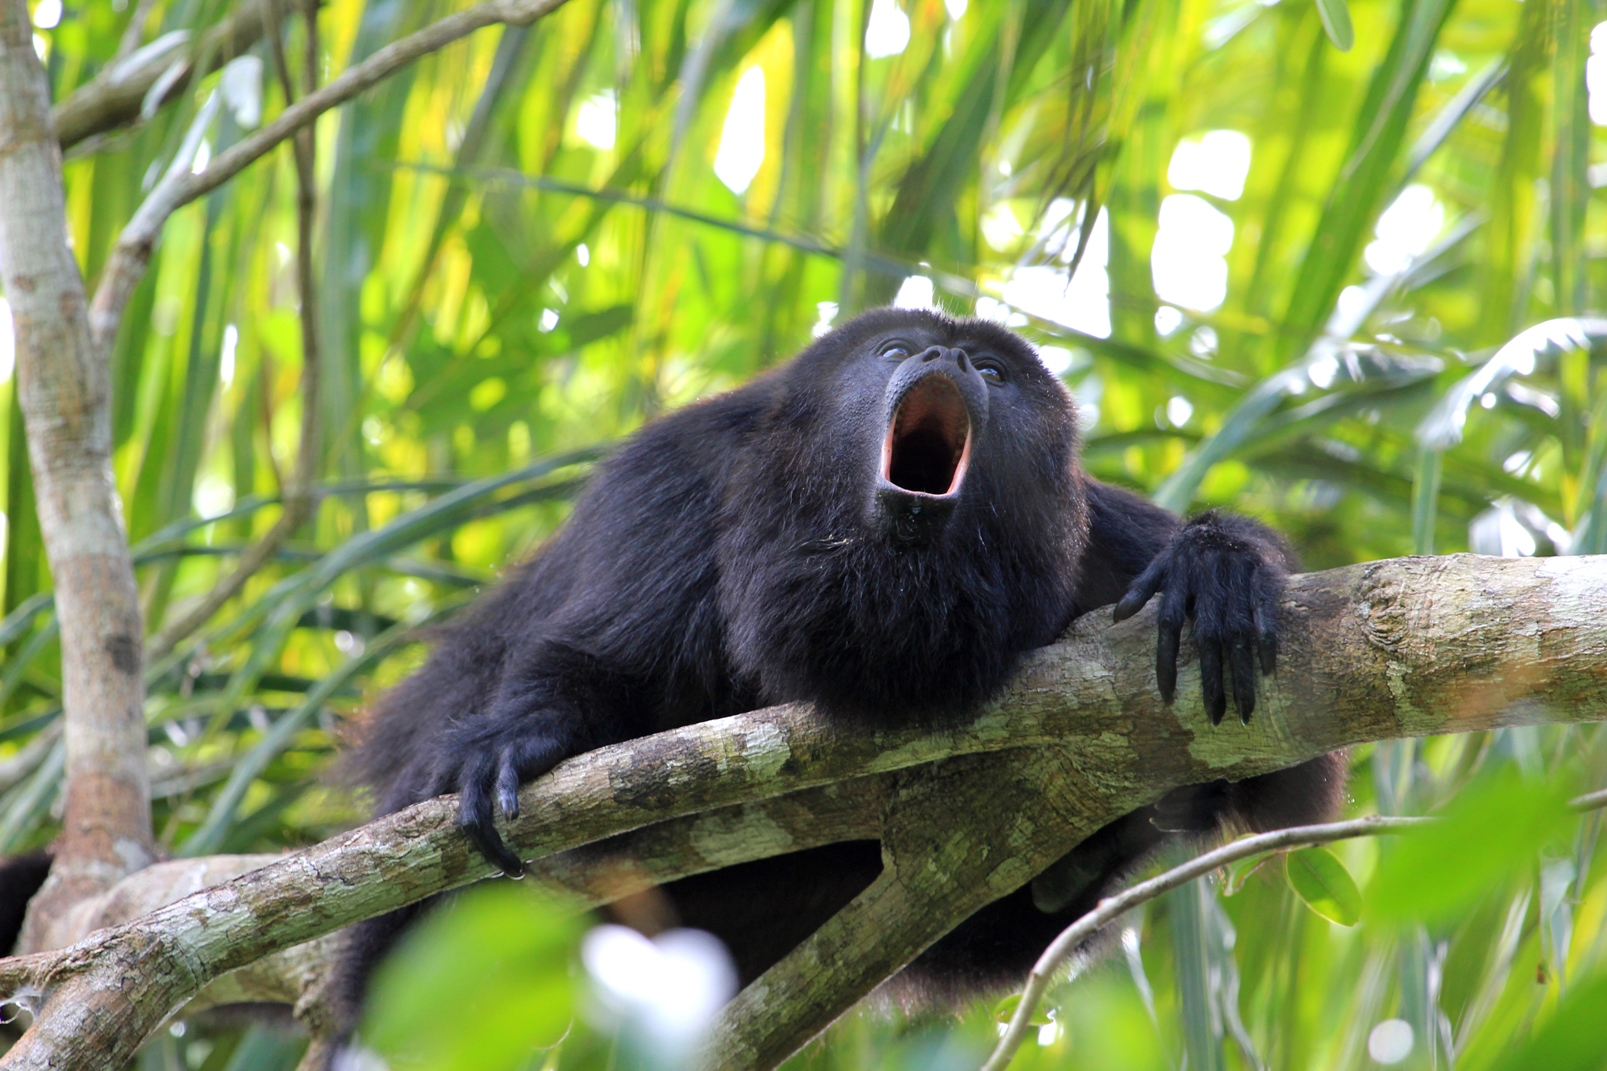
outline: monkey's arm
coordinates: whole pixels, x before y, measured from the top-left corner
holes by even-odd
[[[1163,698],[1170,703],[1175,695],[1178,651],[1183,623],[1189,620],[1199,656],[1206,711],[1215,725],[1227,711],[1225,679],[1231,676],[1236,710],[1246,723],[1256,704],[1256,662],[1270,674],[1276,661],[1278,605],[1288,572],[1297,565],[1289,549],[1273,531],[1247,518],[1214,510],[1183,521],[1129,492],[1090,481],[1090,542],[1083,574],[1089,592],[1078,600],[1083,607],[1102,604],[1120,588],[1124,591],[1113,613],[1118,622],[1133,615],[1157,594],[1161,594],[1156,676]]]
[[[727,460],[736,455],[755,406],[748,391],[669,415],[637,434],[599,473],[562,532],[533,565],[499,626],[508,635],[494,684],[480,706],[445,726],[436,738],[428,796],[455,791],[461,793],[459,823],[488,859],[510,874],[522,870],[519,859],[503,843],[493,822],[496,810],[515,817],[519,786],[575,755],[634,737],[744,709],[731,694],[721,625],[715,608],[717,520]]]

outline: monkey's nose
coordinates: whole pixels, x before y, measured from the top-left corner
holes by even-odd
[[[947,360],[954,364],[963,373],[969,374],[972,370],[968,355],[963,349],[942,347],[934,345],[929,347],[917,355],[916,360],[921,363],[929,363],[940,360]]]

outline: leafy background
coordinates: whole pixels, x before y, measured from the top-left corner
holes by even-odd
[[[442,618],[558,526],[598,452],[656,413],[741,382],[861,308],[895,299],[1005,320],[1035,342],[1081,402],[1089,470],[1182,510],[1231,505],[1287,530],[1313,569],[1414,552],[1573,553],[1607,550],[1607,392],[1595,359],[1607,263],[1607,4],[1594,0],[1040,0],[575,0],[533,28],[484,32],[401,72],[318,126],[321,409],[320,509],[220,614],[148,672],[158,834],[169,852],[260,851],[312,842],[361,819],[362,806],[324,779],[341,723],[422,657],[416,629]],[[1411,1028],[1401,1067],[1599,1067],[1607,1029],[1589,1010],[1607,966],[1607,897],[1594,814],[1523,826],[1503,804],[1448,852],[1361,841],[1335,849],[1383,920],[1346,928],[1310,912],[1272,865],[1227,889],[1197,883],[1129,921],[1115,953],[1068,984],[1018,1067],[1370,1068]],[[294,166],[286,148],[171,219],[114,353],[116,470],[152,633],[193,605],[277,515],[301,420]],[[61,778],[58,649],[3,331],[4,621],[0,625],[0,851],[48,841]],[[261,44],[130,128],[74,145],[65,168],[73,245],[91,282],[145,188],[179,154],[215,155],[284,101]],[[1593,729],[1555,728],[1382,745],[1354,755],[1353,811],[1409,814],[1549,785],[1598,786],[1607,765]],[[136,45],[182,30],[192,43],[233,12],[225,0],[40,0],[30,5],[58,101],[113,64],[136,10],[146,14]],[[990,1007],[913,1025],[882,1011],[852,1015],[797,1060],[807,1068],[972,1066],[995,1034]],[[331,0],[319,11],[321,79],[456,6],[433,0]],[[148,1047],[152,1068],[289,1067],[298,1043],[265,1029],[200,1024]],[[576,1040],[538,1053],[532,1066],[627,1066],[619,1048]],[[296,64],[303,26],[290,21],[288,53]]]

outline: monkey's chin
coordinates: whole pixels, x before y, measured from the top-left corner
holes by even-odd
[[[878,529],[895,544],[917,546],[933,542],[946,526],[958,502],[959,490],[941,496],[911,492],[883,480],[877,488],[874,499],[874,511]]]

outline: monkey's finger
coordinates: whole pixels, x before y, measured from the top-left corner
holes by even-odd
[[[1232,637],[1228,644],[1235,704],[1241,723],[1247,725],[1256,705],[1255,653],[1252,641],[1248,635],[1239,634]]]
[[[491,788],[494,776],[494,766],[488,757],[477,762],[464,776],[461,787],[458,824],[487,861],[512,878],[522,876],[524,867],[521,860],[509,850],[496,830],[493,818]]]
[[[1168,574],[1167,556],[1163,553],[1151,562],[1149,566],[1133,581],[1124,597],[1117,603],[1113,613],[1114,621],[1121,622],[1137,613],[1165,585]]]
[[[1226,698],[1224,689],[1222,644],[1214,636],[1201,637],[1196,629],[1195,639],[1199,654],[1203,699],[1208,718],[1213,726],[1220,724],[1226,712]]]
[[[1278,636],[1277,625],[1279,605],[1276,585],[1263,582],[1257,584],[1257,594],[1254,616],[1262,672],[1270,676],[1275,670],[1278,647]]]
[[[517,760],[517,745],[509,745],[502,750],[499,761],[496,782],[496,795],[498,804],[504,815],[510,819],[518,818],[519,812],[518,791],[521,781]]]
[[[1171,704],[1175,698],[1177,665],[1181,631],[1186,615],[1187,596],[1180,587],[1168,588],[1162,602],[1159,618],[1156,668],[1159,691],[1165,703]]]

